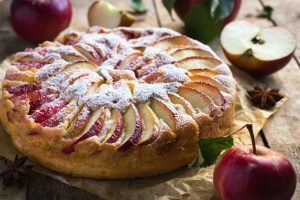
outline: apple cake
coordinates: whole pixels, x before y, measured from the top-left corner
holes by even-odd
[[[198,137],[215,137],[225,135],[233,123],[235,100],[235,82],[228,66],[207,46],[169,29],[163,28],[123,28],[107,29],[99,27],[91,27],[85,32],[72,31],[61,36],[53,42],[44,42],[34,49],[29,48],[10,57],[1,64],[1,70],[6,70],[1,80],[2,84],[1,111],[1,120],[15,147],[21,152],[42,165],[58,172],[75,176],[109,179],[140,177],[161,174],[191,163],[198,153]]]

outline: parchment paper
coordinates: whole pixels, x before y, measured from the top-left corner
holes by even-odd
[[[214,190],[212,182],[214,165],[206,168],[192,168],[194,169],[183,168],[167,174],[154,177],[120,180],[106,181],[108,180],[94,180],[83,178],[78,178],[62,175],[35,164],[34,171],[50,176],[67,184],[73,186],[83,189],[95,194],[104,199],[141,199],[145,200],[156,199],[198,199],[205,200],[212,199],[214,195]],[[246,97],[246,91],[253,88],[258,82],[243,72],[236,69],[232,69],[234,76],[237,81],[237,89],[236,114],[234,124],[231,130],[231,134],[247,123],[252,123],[256,135],[263,126],[267,119],[281,107],[287,99],[286,95],[272,110],[263,110],[253,107]],[[12,145],[9,137],[1,125],[0,128],[0,155],[12,160],[17,152]],[[234,141],[234,145],[242,145],[251,143],[250,137],[246,129],[244,129],[233,135]],[[4,70],[0,68],[0,77]]]

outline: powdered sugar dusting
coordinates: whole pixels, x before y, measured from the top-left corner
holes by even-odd
[[[65,60],[59,59],[60,60],[56,60],[53,62],[54,63],[48,64],[44,66],[35,74],[35,78],[38,80],[42,81],[45,80],[50,77],[53,76],[57,75],[60,71],[62,71],[67,64],[68,64]]]

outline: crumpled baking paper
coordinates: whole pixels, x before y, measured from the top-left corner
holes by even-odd
[[[215,198],[215,192],[213,186],[213,172],[214,166],[210,166],[206,168],[182,168],[172,172],[163,175],[152,177],[131,179],[119,180],[95,180],[84,178],[78,178],[59,174],[53,171],[47,169],[36,164],[33,170],[37,172],[50,176],[69,185],[77,187],[95,194],[101,198],[106,199],[138,199],[149,200],[155,199],[159,200],[170,199],[192,199],[207,200]],[[234,124],[230,132],[233,133],[247,123],[253,124],[255,136],[263,126],[267,119],[272,115],[283,105],[287,98],[285,97],[277,103],[275,107],[270,110],[262,110],[252,106],[246,96],[247,90],[251,89],[256,85],[260,85],[257,81],[246,74],[236,69],[232,69],[235,78],[237,82],[236,113]],[[15,150],[8,135],[0,125],[0,155],[9,159],[13,159],[16,153],[20,153]],[[248,132],[245,128],[233,135],[234,141],[234,145],[242,145],[251,144],[251,140]],[[5,69],[0,68],[0,81],[4,76]]]

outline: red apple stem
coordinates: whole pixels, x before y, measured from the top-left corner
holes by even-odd
[[[253,125],[251,124],[247,124],[245,125],[248,130],[250,134],[252,145],[253,150],[253,154],[256,154],[256,146],[254,134],[253,129]]]

